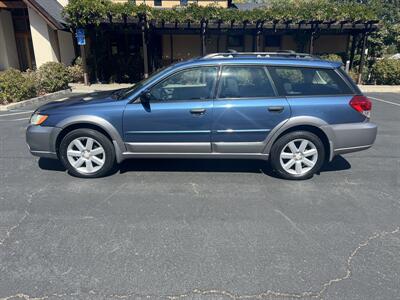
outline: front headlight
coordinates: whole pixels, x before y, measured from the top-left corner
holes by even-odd
[[[35,114],[32,115],[30,120],[30,124],[35,125],[41,125],[48,117],[47,115],[43,115],[35,113]]]

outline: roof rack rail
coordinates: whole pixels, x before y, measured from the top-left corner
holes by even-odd
[[[228,52],[208,54],[202,57],[205,59],[214,59],[223,58],[246,57],[267,58],[272,57],[280,57],[303,58],[317,58],[317,57],[307,53],[298,53],[290,50],[286,50],[271,52],[235,52],[237,51],[228,50]]]

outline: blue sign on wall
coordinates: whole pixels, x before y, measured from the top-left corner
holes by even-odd
[[[78,28],[76,31],[76,36],[78,45],[86,45],[85,34],[85,30],[82,28]]]

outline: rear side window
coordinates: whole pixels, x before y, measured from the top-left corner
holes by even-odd
[[[274,81],[280,95],[288,96],[317,95],[330,95],[353,94],[352,90],[334,70],[330,69],[307,68],[289,67],[269,67],[270,74]]]
[[[224,66],[222,69],[222,75],[220,81],[219,98],[244,98],[267,97],[271,97],[275,96],[275,93],[271,83],[268,77],[266,68],[262,66]]]

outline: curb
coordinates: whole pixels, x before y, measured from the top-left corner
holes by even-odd
[[[92,93],[100,92],[103,90],[87,89],[72,89],[72,92],[75,93],[81,94]]]
[[[43,103],[43,104],[50,101],[54,100],[58,97],[62,95],[67,95],[71,93],[71,89],[66,89],[49,94],[29,99],[18,102],[5,105],[0,105],[0,111],[7,111],[13,109],[21,108],[25,106],[34,104]]]

